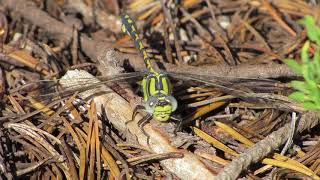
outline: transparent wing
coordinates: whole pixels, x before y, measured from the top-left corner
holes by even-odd
[[[206,75],[202,75],[185,73],[181,73],[167,72],[169,76],[173,77],[174,78],[185,80],[191,80],[203,83],[209,86],[212,86],[218,88],[222,91],[226,93],[236,94],[237,93],[242,93],[242,94],[250,92],[251,86],[255,86],[256,89],[258,84],[261,86],[269,86],[278,82],[274,80],[268,79],[250,78],[232,77],[231,76],[227,77],[212,76]]]
[[[127,81],[131,79],[137,80],[147,73],[145,72],[134,72],[132,73],[124,73],[112,76],[104,77],[94,77],[98,79],[91,79],[95,76],[89,76],[89,78],[72,78],[76,83],[72,84],[68,84],[66,89],[61,87],[65,85],[62,84],[65,79],[63,78],[56,80],[40,80],[23,85],[9,91],[10,94],[16,97],[21,100],[27,100],[36,110],[26,114],[7,114],[3,117],[0,117],[0,121],[8,120],[12,118],[16,119],[12,122],[19,122],[23,120],[39,113],[43,112],[48,115],[50,112],[50,116],[53,114],[58,114],[66,109],[67,105],[59,106],[55,106],[64,100],[70,99],[70,97],[87,90],[98,88],[105,84],[117,82],[122,81]],[[51,111],[53,107],[57,111]],[[92,84],[92,81],[97,82]],[[90,83],[87,81],[91,81]],[[99,79],[100,81],[96,80]]]
[[[102,85],[115,82],[128,80],[131,79],[142,77],[146,73],[144,72],[133,72],[131,73],[124,73],[106,77],[101,76],[95,77],[100,80],[98,81],[100,82],[93,83],[89,83],[87,82],[92,81],[92,78],[80,78],[82,77],[77,78],[76,82],[78,83],[74,84],[67,84],[68,88],[66,89],[61,89],[61,85],[62,79],[54,80],[42,80],[26,84],[22,86],[11,91],[11,93],[22,91],[35,84],[42,84],[42,87],[40,89],[40,94],[36,96],[36,99],[42,100],[43,99],[50,99],[58,96],[61,97],[67,97],[72,95],[76,92],[80,93],[81,92],[92,89],[97,88]]]
[[[197,74],[179,73],[167,72],[169,76],[175,78],[183,80],[190,80],[199,82],[203,83],[207,86],[211,86],[217,88],[221,91],[227,94],[234,95],[232,96],[238,97],[247,101],[262,103],[267,103],[272,104],[274,108],[279,108],[290,111],[292,110],[292,101],[285,96],[275,94],[271,93],[267,93],[272,91],[281,90],[277,87],[278,81],[268,79],[250,78],[223,77],[211,76],[195,75]],[[284,88],[287,86],[283,86]]]

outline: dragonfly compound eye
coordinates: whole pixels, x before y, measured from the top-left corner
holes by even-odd
[[[177,108],[178,104],[176,99],[172,96],[168,96],[165,98],[167,102],[169,102],[172,106],[172,112],[174,112]]]
[[[152,96],[150,97],[149,98],[146,103],[146,111],[149,113],[153,113],[154,111],[154,109],[158,102],[158,98]]]

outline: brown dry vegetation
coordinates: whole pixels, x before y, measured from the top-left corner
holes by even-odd
[[[296,22],[307,14],[319,19],[320,6],[318,1],[254,0],[174,0],[168,1],[158,0],[0,0],[0,139],[0,173],[2,179],[211,179],[235,179],[239,177],[250,179],[271,178],[276,179],[295,178],[300,179],[307,178],[320,179],[319,114],[315,111],[308,111],[287,97],[292,91],[289,81],[300,78],[283,63],[284,58],[296,58],[299,62],[300,50],[306,39],[306,30]],[[131,40],[121,32],[120,14],[125,11],[134,18],[143,41],[154,60],[154,65],[169,72],[180,74],[173,79],[174,93],[179,102],[179,107],[174,116],[183,120],[182,128],[175,132],[178,123],[174,121],[162,123],[153,120],[143,127],[149,137],[149,141],[137,123],[147,114],[139,112],[132,122],[132,114],[136,106],[142,102],[137,83],[141,79],[122,73],[145,70],[143,62]],[[193,74],[191,79],[182,73]],[[117,76],[119,81],[109,81]],[[296,119],[295,129],[291,123]]]

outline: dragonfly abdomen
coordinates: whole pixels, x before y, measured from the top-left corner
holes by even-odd
[[[122,31],[131,37],[134,41],[135,46],[137,47],[142,56],[147,68],[150,72],[155,72],[155,71],[152,66],[150,60],[151,62],[151,60],[147,52],[145,47],[142,42],[137,31],[137,30],[136,26],[134,22],[130,17],[130,16],[126,14],[122,16]]]

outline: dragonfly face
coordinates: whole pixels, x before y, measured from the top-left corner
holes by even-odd
[[[162,73],[148,73],[144,78],[142,82],[143,91],[144,99],[146,102],[146,108],[147,112],[151,113],[156,120],[161,121],[165,121],[169,120],[171,113],[175,111],[177,107],[177,103],[176,99],[172,96],[171,95],[171,85],[169,79],[166,74]]]
[[[161,122],[168,121],[171,115],[171,113],[175,111],[177,107],[177,103],[176,99],[172,96],[170,96],[163,94],[158,94],[155,96],[150,96],[148,100],[146,102],[146,111],[154,116],[153,117],[153,118]]]

